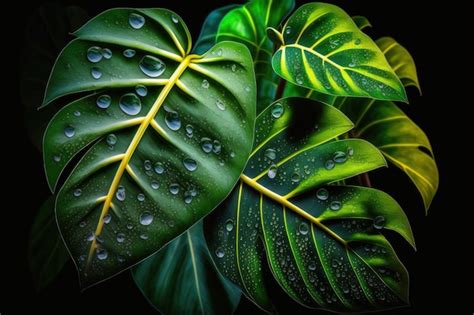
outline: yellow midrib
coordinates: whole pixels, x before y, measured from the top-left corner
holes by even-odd
[[[182,60],[180,64],[173,73],[168,82],[163,88],[150,110],[140,124],[140,125],[125,153],[116,172],[104,201],[104,202],[94,235],[95,236],[91,244],[87,260],[87,267],[90,263],[97,245],[96,237],[101,234],[104,223],[103,219],[108,213],[111,206],[112,200],[121,180],[122,176],[125,171],[132,156],[140,142],[146,130],[151,123],[173,87],[190,63],[192,59],[196,57],[196,55],[190,55]]]
[[[291,210],[302,217],[308,220],[317,226],[345,246],[347,246],[347,242],[321,222],[321,219],[315,217],[311,215],[302,209],[291,202],[286,198],[274,192],[260,184],[256,180],[249,177],[244,174],[240,176],[241,181],[267,197],[275,201],[286,208]]]

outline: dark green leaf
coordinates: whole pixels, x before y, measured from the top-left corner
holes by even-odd
[[[59,227],[78,267],[82,285],[87,286],[107,278],[133,265],[156,251],[208,213],[229,193],[246,163],[252,144],[255,109],[255,81],[251,57],[245,45],[229,42],[219,43],[202,56],[190,55],[191,43],[189,32],[179,16],[170,11],[162,9],[112,9],[98,15],[75,33],[78,38],[70,43],[59,56],[52,73],[45,97],[45,105],[66,95],[72,95],[76,99],[61,109],[49,124],[44,140],[44,160],[49,186],[54,189],[65,166],[80,152],[85,152],[58,193],[56,211]]]
[[[240,300],[241,292],[237,287],[219,273],[214,264],[204,239],[201,221],[158,252],[132,269],[132,273],[137,285],[151,304],[164,314],[233,314]]]
[[[271,59],[274,49],[274,45],[267,35],[266,30],[267,27],[277,27],[287,15],[294,8],[294,0],[252,0],[244,5],[229,12],[222,20],[220,24],[217,36],[217,41],[223,41],[228,40],[240,42],[246,45],[249,49],[254,60],[258,91],[257,102],[257,113],[265,108],[274,100],[278,82],[278,77],[272,69],[271,63]]]
[[[353,16],[352,18],[355,23],[359,29],[363,30],[363,29],[368,27],[372,27],[372,26],[369,20],[364,16]]]
[[[379,310],[405,305],[408,300],[408,274],[391,246],[381,232],[385,230],[393,230],[414,246],[413,236],[408,220],[400,206],[389,196],[381,191],[369,188],[334,184],[356,175],[386,165],[382,155],[372,144],[358,139],[330,141],[352,128],[351,122],[336,108],[307,99],[287,98],[278,101],[270,106],[257,117],[256,138],[253,151],[240,182],[231,195],[206,221],[206,235],[213,258],[222,273],[237,284],[254,302],[265,310],[272,311],[271,299],[265,286],[266,281],[262,270],[266,259],[275,278],[288,295],[307,307],[341,312]]]
[[[33,224],[30,234],[30,240],[28,254],[30,268],[32,272],[35,285],[39,291],[48,285],[56,278],[70,258],[66,248],[61,238],[56,222],[54,214],[54,197],[51,196],[40,208]]]
[[[406,94],[403,86],[385,59],[383,54],[374,42],[360,30],[351,18],[341,9],[331,4],[319,3],[310,3],[302,6],[292,14],[283,27],[281,36],[284,43],[273,56],[272,63],[275,70],[281,77],[292,83],[312,89],[322,93],[340,96],[362,96],[385,100],[397,100],[406,101]]]

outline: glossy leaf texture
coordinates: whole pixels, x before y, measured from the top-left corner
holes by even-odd
[[[294,6],[294,0],[252,0],[242,6],[234,9],[224,16],[220,24],[217,35],[217,41],[229,40],[239,42],[245,44],[249,49],[254,60],[258,91],[257,106],[257,112],[261,111],[274,101],[278,83],[278,77],[274,72],[271,65],[271,60],[274,49],[274,44],[268,37],[266,31],[266,27],[278,27],[285,17],[290,13]]]
[[[151,304],[163,314],[232,314],[240,302],[241,290],[218,272],[210,255],[203,233],[203,223],[199,222],[161,250],[132,269],[132,274],[137,285]]]
[[[40,208],[36,216],[30,232],[30,240],[28,250],[28,257],[30,269],[32,273],[35,286],[37,290],[45,289],[59,274],[70,258],[66,248],[61,238],[56,222],[54,208],[54,197],[50,196]]]
[[[207,16],[204,22],[198,39],[193,49],[193,53],[200,54],[204,53],[214,46],[216,42],[217,33],[220,23],[226,14],[230,11],[241,6],[236,4],[232,4],[214,10]]]
[[[44,162],[49,185],[53,190],[58,186],[59,177],[70,160],[76,165],[57,194],[56,211],[59,227],[79,271],[82,286],[88,286],[112,276],[152,254],[211,211],[229,192],[237,180],[251,151],[255,114],[255,81],[251,56],[245,46],[238,43],[224,42],[218,44],[202,56],[189,54],[191,47],[190,35],[181,18],[174,13],[164,9],[112,9],[98,15],[75,33],[78,38],[70,43],[62,52],[55,65],[46,92],[44,104],[64,100],[66,95],[75,99],[60,110],[49,124],[44,140]],[[81,160],[77,155],[83,151]]]
[[[374,146],[364,140],[333,140],[353,127],[351,121],[334,107],[303,98],[285,98],[271,105],[257,117],[254,150],[239,183],[226,201],[206,219],[206,237],[215,262],[223,274],[240,286],[245,294],[265,311],[274,311],[265,283],[264,264],[268,262],[273,276],[290,297],[305,306],[340,312],[379,310],[406,305],[408,298],[408,274],[382,232],[387,229],[396,232],[414,246],[413,236],[407,217],[396,201],[383,192],[371,188],[343,185],[344,179],[385,165],[385,159]]]
[[[293,13],[286,22],[279,37],[282,44],[273,57],[272,62],[274,70],[283,78],[294,84],[312,89],[325,94],[340,96],[371,97],[376,99],[406,101],[406,96],[404,88],[386,60],[383,54],[371,38],[362,32],[351,18],[340,8],[331,4],[319,3],[310,3],[302,6]],[[269,30],[274,34],[277,30]]]

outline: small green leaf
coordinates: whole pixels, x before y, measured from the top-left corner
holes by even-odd
[[[193,49],[193,53],[200,54],[204,53],[214,46],[216,42],[217,32],[221,21],[226,14],[230,11],[240,6],[235,4],[231,4],[214,10],[207,16],[204,22],[198,39]]]
[[[284,43],[273,56],[272,63],[275,70],[281,77],[294,84],[312,89],[322,93],[340,96],[346,96],[369,97],[377,99],[406,101],[406,94],[403,86],[387,62],[383,54],[374,42],[360,30],[351,18],[341,9],[331,4],[319,3],[311,3],[302,6],[292,14],[283,27],[282,32]]]
[[[275,47],[272,41],[267,35],[266,27],[278,27],[281,22],[294,7],[294,0],[252,0],[242,6],[234,9],[227,14],[222,20],[220,24],[217,36],[217,41],[236,41],[248,46],[254,61],[258,91],[257,100],[257,113],[264,109],[274,100],[278,82],[278,77],[274,72],[271,65],[271,59]]]
[[[240,301],[241,291],[233,284],[219,273],[214,264],[205,241],[202,228],[202,222],[199,222],[158,252],[132,269],[132,274],[137,285],[151,304],[163,314],[232,314],[235,310]]]
[[[408,301],[408,274],[389,243],[381,232],[385,229],[395,231],[414,246],[414,239],[407,217],[393,198],[375,189],[338,184],[351,177],[386,165],[383,155],[370,143],[357,139],[333,141],[336,137],[352,129],[352,124],[341,112],[332,106],[301,98],[286,98],[273,103],[257,117],[254,149],[239,183],[229,197],[206,220],[206,236],[214,261],[223,274],[241,287],[244,293],[263,309],[273,312],[272,299],[265,285],[264,264],[268,261],[273,276],[288,295],[305,306],[339,312],[381,310],[406,305]]]
[[[247,160],[252,144],[255,113],[255,81],[252,60],[247,48],[242,43],[220,42],[203,55],[188,54],[192,49],[189,32],[179,16],[165,9],[111,9],[95,17],[74,34],[78,37],[63,50],[54,67],[45,96],[45,104],[62,101],[67,94],[75,100],[63,107],[50,122],[44,138],[44,162],[49,185],[53,189],[58,186],[60,176],[70,161],[77,161],[74,168],[59,191],[56,203],[56,215],[61,232],[78,268],[82,286],[88,286],[112,276],[145,258],[182,233],[208,213],[222,201],[233,187]],[[82,159],[75,156],[82,153]]]
[[[372,26],[369,20],[364,16],[353,16],[352,18],[354,22],[360,30],[362,30],[368,27],[372,27]]]
[[[66,248],[61,238],[56,222],[54,214],[54,197],[50,196],[40,208],[32,226],[30,234],[30,240],[28,254],[30,269],[33,275],[34,282],[37,289],[40,290],[49,285],[59,274],[70,258]]]

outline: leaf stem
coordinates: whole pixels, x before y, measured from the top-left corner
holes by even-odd
[[[286,80],[282,78],[279,78],[279,81],[278,86],[276,91],[275,100],[277,100],[281,98],[283,94],[286,84]]]

